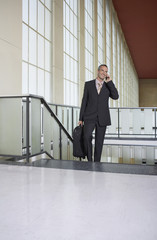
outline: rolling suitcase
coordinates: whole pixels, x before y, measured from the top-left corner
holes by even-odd
[[[73,131],[73,155],[74,157],[85,158],[86,154],[85,156],[84,146],[84,142],[83,131],[84,127],[80,125],[76,127],[75,128]]]

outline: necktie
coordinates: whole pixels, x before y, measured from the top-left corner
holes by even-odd
[[[99,95],[100,92],[102,87],[102,83],[98,83],[98,91],[97,89]]]

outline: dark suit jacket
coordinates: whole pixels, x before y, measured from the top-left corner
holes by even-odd
[[[95,80],[93,80],[86,82],[85,81],[84,91],[80,112],[80,114],[79,121],[90,122],[94,120],[98,117],[99,122],[100,126],[104,126],[111,125],[111,122],[109,108],[108,103],[109,97],[110,97],[115,100],[119,98],[118,92],[112,80],[107,83],[104,81],[102,88],[99,94],[98,95]]]

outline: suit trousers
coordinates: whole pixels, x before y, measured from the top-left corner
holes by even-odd
[[[90,121],[85,121],[84,124],[84,144],[85,152],[87,156],[88,161],[93,161],[92,152],[92,133],[95,128],[95,141],[94,158],[94,162],[100,162],[101,158],[103,143],[105,135],[106,130],[106,126],[100,126],[97,118],[96,120]]]

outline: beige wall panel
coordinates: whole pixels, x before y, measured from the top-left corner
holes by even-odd
[[[21,79],[22,73],[22,69],[21,54],[21,50],[9,44],[4,41],[0,40],[0,86],[1,84],[0,91],[0,95],[21,95],[22,93],[22,77]]]
[[[53,54],[53,67],[52,71],[53,77],[53,103],[60,104],[64,104],[64,90],[63,67],[64,62],[63,59],[63,1],[61,0],[54,0],[53,3],[53,50],[52,48]]]
[[[12,1],[8,0],[1,0],[0,3],[0,30],[1,28],[0,35],[0,84],[1,86],[0,91],[0,95],[13,95],[22,94],[22,1],[20,0],[16,0]]]
[[[79,10],[80,12],[80,17],[79,22],[80,20],[79,31],[79,37],[80,41],[79,56],[80,56],[79,61],[80,65],[79,63],[80,78],[79,93],[79,106],[81,105],[84,88],[85,78],[85,30],[84,25],[85,21],[84,16],[84,0],[80,0]]]
[[[142,107],[157,107],[157,79],[140,79],[139,82],[139,106]]]

